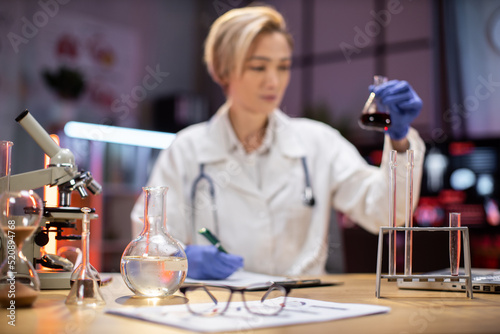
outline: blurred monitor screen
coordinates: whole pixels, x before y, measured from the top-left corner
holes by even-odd
[[[426,153],[419,206],[416,212],[416,219],[419,225],[441,225],[446,221],[446,217],[449,212],[462,212],[462,222],[466,225],[473,225],[488,223],[496,226],[500,221],[498,217],[498,200],[499,196],[498,181],[500,177],[498,168],[500,152],[500,139],[486,139],[484,140],[454,141],[439,145],[428,146]],[[442,212],[419,211],[423,207],[429,210],[433,207],[437,210],[442,210]]]

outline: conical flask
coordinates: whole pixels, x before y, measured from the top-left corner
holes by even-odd
[[[391,124],[391,120],[388,108],[380,102],[380,101],[375,95],[375,93],[371,92],[365,104],[358,122],[361,128],[368,130],[372,130],[383,131],[387,130]],[[386,82],[387,82],[387,77],[379,75],[374,75],[374,86],[378,86]]]
[[[76,266],[71,275],[70,282],[71,287],[73,284],[78,278],[81,274],[81,272],[85,267],[83,260],[81,263]],[[101,285],[101,277],[99,272],[89,263],[88,268],[92,274],[95,279],[96,279],[98,284]]]
[[[23,255],[22,251],[23,243],[27,239],[34,233],[38,226],[43,212],[42,202],[39,196],[35,192],[23,190],[19,192],[4,192],[0,197],[0,225],[3,232],[3,241],[5,244],[6,253],[0,267],[0,305],[3,307],[27,307],[31,306],[38,296],[40,288],[40,282],[37,273],[30,261]]]
[[[144,227],[140,235],[129,243],[123,253],[121,260],[121,274],[126,284],[137,296],[150,297],[164,297],[169,296],[176,292],[185,279],[187,271],[187,259],[184,251],[180,244],[166,232],[166,199],[168,187],[144,187],[143,191],[145,211],[143,221]]]
[[[75,278],[72,276],[71,289],[66,299],[66,304],[89,307],[95,307],[104,306],[105,302],[100,290],[100,279],[96,269],[90,266],[89,257],[89,246],[90,224],[90,220],[88,215],[92,209],[85,207],[81,209],[84,214],[82,221],[82,241],[83,255],[82,264],[75,270],[77,273]]]

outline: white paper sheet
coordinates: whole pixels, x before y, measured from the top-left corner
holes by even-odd
[[[177,305],[152,307],[111,309],[106,311],[108,313],[142,320],[199,332],[215,332],[248,330],[260,328],[283,326],[335,320],[389,312],[390,308],[384,306],[361,304],[338,303],[299,298],[288,297],[284,310],[276,316],[260,316],[249,313],[244,307],[242,302],[234,302],[230,304],[228,309],[224,315],[209,317],[205,317],[193,315],[188,311],[186,305]],[[258,301],[251,301],[246,304],[261,303]]]

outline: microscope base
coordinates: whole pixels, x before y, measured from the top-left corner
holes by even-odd
[[[64,271],[58,270],[45,270],[39,271],[37,273],[39,277],[41,285],[41,290],[54,290],[71,289],[70,284],[71,272]]]

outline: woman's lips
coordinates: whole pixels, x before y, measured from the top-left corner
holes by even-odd
[[[275,95],[265,95],[261,96],[262,99],[268,102],[274,102],[277,98],[277,96]]]

